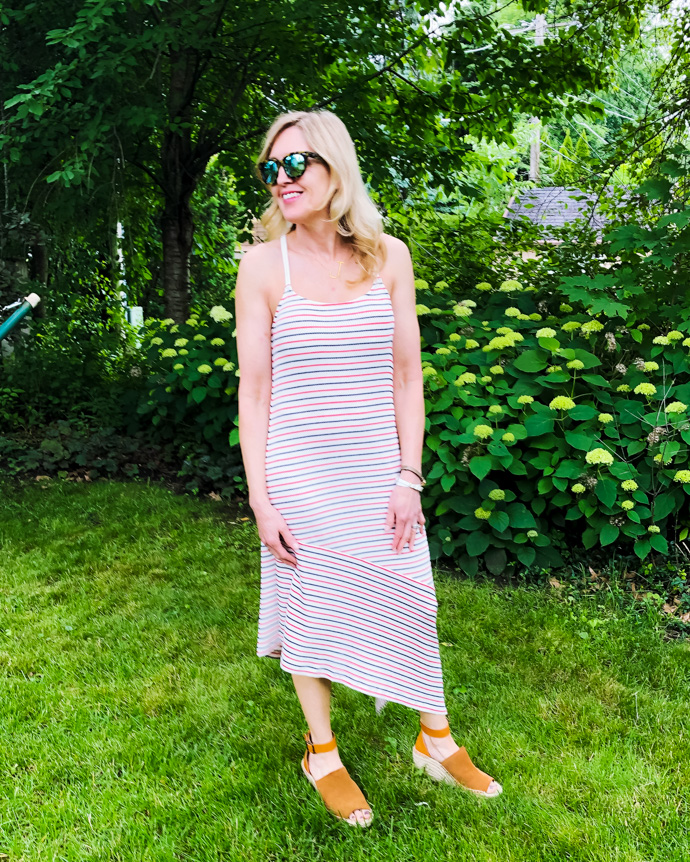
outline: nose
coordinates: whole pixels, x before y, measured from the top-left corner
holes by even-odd
[[[284,166],[280,165],[276,180],[277,184],[289,184],[291,181],[284,170]]]

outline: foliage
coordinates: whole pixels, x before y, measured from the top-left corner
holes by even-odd
[[[15,476],[39,475],[65,478],[69,475],[90,481],[102,478],[113,478],[117,476],[132,478],[142,475],[159,477],[167,471],[159,449],[149,448],[141,437],[119,435],[113,428],[90,429],[82,423],[60,420],[52,424],[23,434],[3,434],[0,438],[0,461],[4,475]]]
[[[242,485],[240,452],[237,447],[228,454],[228,434],[236,444],[237,394],[237,353],[232,326],[232,313],[220,305],[212,307],[207,317],[195,312],[183,324],[175,324],[170,318],[162,321],[149,320],[145,345],[150,363],[157,370],[149,381],[148,396],[139,404],[138,413],[148,418],[156,430],[156,436],[163,441],[175,441],[184,460],[181,476],[191,476],[189,488],[195,491],[201,478],[210,481],[228,495]]]
[[[137,348],[135,331],[127,324],[119,297],[114,297],[107,279],[94,283],[89,295],[73,294],[64,298],[53,297],[50,316],[29,322],[26,332],[13,333],[13,352],[3,360],[0,372],[0,386],[21,392],[21,399],[12,398],[13,410],[7,417],[6,430],[26,428],[56,421],[78,418],[101,427],[129,427],[132,432],[137,428],[130,422],[147,369],[142,367],[143,355]]]
[[[472,150],[466,138],[508,141],[524,113],[552,116],[586,90],[602,86],[609,78],[607,59],[638,33],[638,19],[648,3],[607,0],[563,4],[557,15],[571,22],[543,45],[501,26],[499,12],[477,4],[454,4],[452,21],[436,20],[437,4],[424,0],[400,3],[389,0],[303,0],[297,13],[292,0],[255,4],[222,0],[153,0],[124,4],[117,0],[48,0],[41,4],[20,2],[4,3],[0,47],[4,111],[0,145],[7,168],[7,185],[33,216],[73,216],[80,230],[87,215],[102,228],[99,244],[111,244],[117,214],[133,189],[145,188],[150,215],[161,232],[161,283],[168,315],[183,321],[189,307],[189,258],[194,246],[194,200],[212,156],[238,176],[238,188],[252,208],[259,205],[259,187],[248,169],[262,133],[276,112],[293,108],[335,107],[362,146],[365,176],[389,209],[414,190],[430,184],[449,193]],[[543,12],[550,6],[546,0],[523,3],[526,13]],[[589,117],[601,115],[600,106],[583,104],[578,109]],[[148,238],[133,237],[137,247]]]
[[[690,526],[690,471],[682,470],[690,441],[688,363],[689,338],[681,333],[657,345],[648,329],[605,326],[582,311],[558,312],[558,296],[547,299],[522,290],[500,294],[500,287],[486,302],[478,290],[476,308],[461,304],[454,311],[424,314],[423,337],[434,350],[423,353],[428,393],[428,429],[426,461],[434,514],[432,541],[434,553],[458,557],[464,569],[473,571],[482,557],[488,569],[499,573],[510,559],[526,566],[560,564],[559,549],[582,542],[585,547],[634,544],[635,553],[642,559],[652,551],[668,553],[668,541]]]
[[[643,185],[622,217],[629,219],[633,206],[638,207],[638,222],[612,228],[598,247],[580,239],[557,248],[545,246],[539,260],[523,265],[534,281],[525,287],[514,279],[481,283],[463,299],[445,281],[432,288],[420,281],[419,304],[427,392],[429,496],[435,517],[431,533],[433,554],[458,558],[465,571],[476,571],[480,559],[494,573],[517,561],[526,567],[556,565],[565,548],[615,545],[624,553],[629,547],[642,560],[652,552],[668,554],[670,542],[686,539],[690,525],[690,471],[685,469],[690,438],[690,362],[690,309],[678,286],[684,279],[689,211],[672,197],[669,176]],[[553,285],[554,267],[561,275],[561,285]],[[664,197],[665,213],[651,197]],[[670,164],[665,174],[680,173]]]

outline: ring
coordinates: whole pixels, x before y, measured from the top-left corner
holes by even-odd
[[[415,522],[414,527],[415,532],[419,532],[421,528],[420,524],[416,523]]]

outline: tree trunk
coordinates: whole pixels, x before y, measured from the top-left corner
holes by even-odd
[[[194,225],[189,202],[181,196],[166,195],[162,229],[163,259],[163,287],[166,315],[179,323],[185,320],[189,315],[190,295],[190,260],[194,231]]]
[[[171,55],[171,74],[168,104],[169,126],[165,132],[162,147],[162,171],[164,195],[164,208],[162,226],[163,266],[162,280],[166,315],[180,323],[188,317],[190,302],[190,262],[194,233],[194,225],[190,203],[210,157],[201,154],[199,146],[195,147],[192,140],[192,107],[196,77],[196,58],[188,52],[180,51]]]

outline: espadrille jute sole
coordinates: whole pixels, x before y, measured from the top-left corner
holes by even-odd
[[[413,745],[413,762],[416,767],[424,772],[435,781],[442,782],[459,787],[481,798],[495,798],[502,793],[502,787],[498,785],[499,789],[493,793],[467,787],[456,780],[456,779],[440,762],[429,756],[425,755]]]

